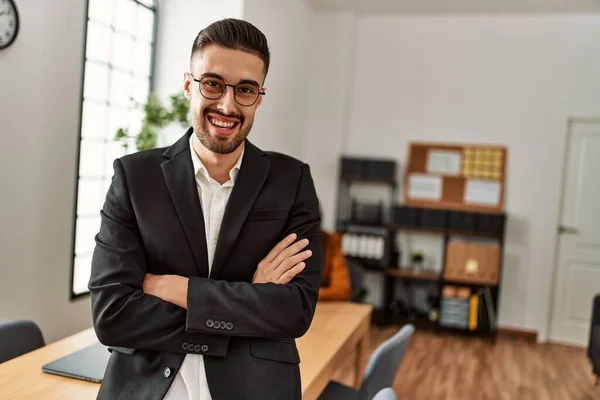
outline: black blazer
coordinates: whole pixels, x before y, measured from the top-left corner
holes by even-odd
[[[308,165],[285,155],[262,151],[248,142],[240,170],[227,205],[209,278],[204,222],[189,149],[190,130],[170,148],[155,149],[126,156],[114,161],[114,175],[101,213],[102,221],[96,241],[89,284],[94,327],[100,342],[111,347],[112,352],[98,398],[103,399],[162,399],[176,376],[186,354],[204,354],[208,383],[213,400],[250,399],[301,399],[298,353],[294,339],[303,335],[311,324],[317,300],[322,268],[319,205]],[[280,240],[292,232],[310,240],[309,248],[313,253],[302,272],[287,285],[251,283],[257,265]],[[142,283],[146,273],[190,276],[187,310],[142,292]]]

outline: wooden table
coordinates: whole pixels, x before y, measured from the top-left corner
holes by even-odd
[[[358,384],[369,354],[369,333],[371,306],[349,303],[319,303],[311,327],[304,337],[297,340],[301,361],[300,365],[303,399],[308,400],[316,399],[330,380],[334,373],[353,352],[358,351],[356,364]],[[46,400],[61,399],[95,399],[99,388],[98,384],[48,374],[41,372],[41,366],[97,342],[95,332],[91,328],[0,365],[0,399]]]

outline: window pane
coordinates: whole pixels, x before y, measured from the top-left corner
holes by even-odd
[[[108,124],[109,128],[107,138],[109,143],[114,141],[114,137],[118,129],[122,128],[127,129],[129,125],[129,109],[122,107],[112,107],[109,109]]]
[[[129,132],[134,135],[140,132],[144,116],[143,109],[140,107],[131,110],[129,114]]]
[[[114,171],[112,167],[112,160],[107,170],[109,170],[110,173],[108,173],[104,176],[106,177],[103,182],[104,193],[108,193],[108,191],[112,182],[112,178],[114,174]]]
[[[133,47],[134,43],[132,37],[128,35],[116,34],[116,32],[113,36],[113,51],[112,64],[116,67],[124,69],[129,70],[133,69]]]
[[[150,76],[151,66],[151,45],[143,42],[137,42],[135,45],[135,67],[134,72],[141,74],[145,76]]]
[[[137,4],[130,0],[117,0],[116,7],[115,21],[114,25],[117,30],[127,33],[135,33],[136,12]]]
[[[94,250],[95,244],[95,235],[99,232],[101,220],[99,214],[98,217],[88,218],[79,217],[77,221],[76,232],[76,247],[75,249],[76,255],[90,253]]]
[[[86,58],[103,62],[108,63],[110,59],[110,42],[111,32],[112,32],[108,26],[93,21],[89,21],[88,26],[86,48]]]
[[[80,294],[88,292],[88,288],[87,288],[90,276],[91,270],[91,264],[92,256],[91,255],[87,256],[79,256],[75,258],[73,280],[73,291],[75,295]]]
[[[144,76],[142,77],[138,76],[135,80],[134,85],[134,90],[133,94],[135,102],[139,104],[145,104],[148,98],[150,86],[149,78]]]
[[[106,139],[107,117],[107,105],[95,103],[90,101],[84,101],[83,105],[82,122],[82,129],[81,136],[86,138]]]
[[[94,99],[100,101],[106,101],[108,94],[108,69],[92,62],[86,62],[85,71],[84,94],[84,99]]]
[[[153,42],[154,40],[153,36],[154,12],[153,12],[142,6],[138,6],[137,15],[136,28],[135,33],[139,41]]]
[[[114,10],[114,0],[89,0],[89,7],[88,14],[89,18],[96,20],[101,21],[107,24],[112,24],[113,20]]]
[[[77,212],[78,216],[98,216],[104,202],[105,195],[103,179],[79,179]]]
[[[84,139],[82,139],[80,143],[80,156],[79,171],[80,177],[101,177],[103,173],[104,149],[104,141],[95,141]]]
[[[137,0],[141,3],[144,4],[149,7],[154,7],[154,1],[152,0]]]
[[[111,104],[123,106],[131,105],[132,101],[132,88],[133,84],[132,80],[131,75],[119,71],[113,70],[110,77],[110,100]]]

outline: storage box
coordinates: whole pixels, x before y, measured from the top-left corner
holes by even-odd
[[[463,329],[468,327],[469,305],[468,300],[456,299],[449,299],[443,298],[440,303],[440,317],[439,322],[441,326],[454,327]]]
[[[366,175],[365,166],[364,160],[356,158],[343,157],[341,160],[341,169],[340,174],[342,179],[349,179],[347,180],[356,179],[364,179]]]
[[[421,209],[412,207],[400,206],[394,206],[393,215],[393,222],[395,225],[407,227],[416,227],[420,226]]]
[[[452,230],[467,232],[474,232],[476,228],[476,215],[475,213],[456,211],[451,211],[450,214],[449,228]]]
[[[370,180],[383,181],[387,182],[394,183],[396,179],[396,162],[391,160],[368,160],[366,164],[366,179]]]
[[[444,279],[454,281],[485,285],[497,285],[499,280],[500,247],[497,244],[481,242],[473,242],[458,240],[451,240],[447,246],[446,263],[444,273]]]
[[[430,228],[443,230],[446,226],[446,218],[447,212],[443,210],[431,209],[422,209],[421,216],[421,226],[425,228]]]
[[[504,234],[505,226],[506,214],[485,214],[483,213],[478,215],[477,222],[477,232],[485,234],[497,236],[501,236]]]

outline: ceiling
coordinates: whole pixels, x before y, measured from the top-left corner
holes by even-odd
[[[453,14],[476,13],[521,13],[536,14],[559,13],[600,13],[600,0],[307,0],[318,10],[342,10],[355,12],[361,14],[415,14],[428,13]]]

